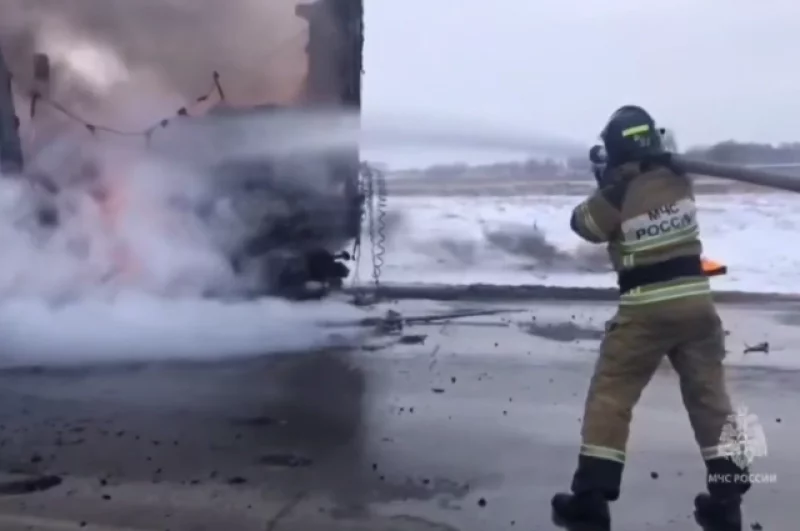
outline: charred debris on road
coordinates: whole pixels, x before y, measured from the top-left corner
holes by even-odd
[[[343,292],[351,296],[353,305],[365,307],[385,302],[414,299],[445,302],[469,303],[557,302],[614,302],[618,293],[612,289],[580,288],[540,286],[466,285],[381,285],[344,288]],[[359,327],[373,330],[373,337],[394,337],[394,341],[379,345],[363,345],[362,350],[382,350],[395,344],[406,345],[424,345],[428,336],[424,334],[404,334],[407,326],[447,326],[460,319],[517,314],[531,310],[529,308],[470,307],[472,308],[407,316],[393,309],[387,310],[383,316],[368,317],[360,320],[322,323],[326,327],[333,329]],[[572,321],[546,324],[537,322],[535,314],[532,319],[515,322],[505,318],[490,324],[501,327],[517,326],[524,333],[546,339],[561,342],[602,340],[603,326],[592,327],[581,326]],[[715,293],[717,302],[732,304],[777,303],[800,304],[800,296],[782,294],[723,291]],[[747,343],[742,346],[742,354],[760,353],[768,355],[770,351],[770,344],[767,340],[751,344]],[[478,323],[472,320],[464,325],[487,326],[486,322]]]

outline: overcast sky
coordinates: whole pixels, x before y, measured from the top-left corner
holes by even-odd
[[[793,0],[670,0],[661,2],[630,0],[366,0],[365,111],[373,114],[406,110],[412,114],[429,113],[434,116],[462,116],[500,125],[527,129],[586,142],[593,141],[609,115],[622,104],[639,104],[650,110],[660,123],[674,128],[682,146],[732,139],[774,142],[800,140],[800,70],[796,67],[800,50],[800,2]],[[406,166],[407,156],[395,156],[391,162]],[[459,154],[448,153],[433,158],[443,161]]]

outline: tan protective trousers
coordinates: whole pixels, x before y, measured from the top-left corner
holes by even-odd
[[[587,396],[582,431],[581,456],[624,463],[632,410],[663,359],[667,357],[678,374],[683,402],[687,411],[696,440],[706,461],[719,456],[718,448],[722,429],[732,412],[724,376],[723,359],[725,355],[724,332],[721,321],[710,296],[688,298],[646,305],[622,307],[608,325]]]

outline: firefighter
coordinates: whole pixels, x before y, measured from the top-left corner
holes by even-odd
[[[620,296],[616,315],[608,322],[588,392],[582,426],[582,443],[570,493],[558,493],[552,500],[555,520],[563,525],[586,524],[603,530],[610,527],[609,502],[619,498],[632,410],[665,355],[679,374],[681,394],[707,470],[707,491],[694,498],[698,521],[737,531],[741,525],[741,497],[749,488],[747,471],[736,467],[729,447],[720,444],[722,431],[732,412],[723,374],[724,333],[701,262],[702,251],[691,180],[672,169],[653,118],[640,107],[624,106],[613,114],[601,135],[609,163],[600,187],[572,211],[571,229],[588,242],[607,244],[609,256],[618,276]]]
[[[595,145],[590,149],[589,156],[593,174],[599,186],[602,187],[608,169],[607,158],[604,147],[600,145]],[[702,258],[702,266],[706,277],[717,276],[727,275],[727,267],[717,262],[706,258]],[[677,152],[677,146],[673,132],[665,128],[659,128],[659,132],[663,148],[667,151],[672,152]]]

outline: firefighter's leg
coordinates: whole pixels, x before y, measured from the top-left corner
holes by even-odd
[[[607,502],[616,500],[619,496],[632,411],[644,388],[652,377],[664,355],[671,345],[649,326],[646,321],[618,314],[608,325],[587,396],[582,429],[582,443],[578,466],[572,482],[572,494],[559,494],[552,500],[556,516],[565,521],[609,519]]]
[[[740,498],[750,487],[747,469],[738,467],[729,456],[724,455],[725,448],[720,446],[723,427],[731,420],[732,408],[725,384],[723,361],[725,355],[724,332],[721,321],[714,310],[710,308],[708,314],[688,321],[685,326],[686,341],[678,348],[669,353],[670,360],[679,375],[682,397],[698,444],[706,464],[708,494],[701,494],[695,500],[698,518],[728,528],[736,529],[741,525]]]

